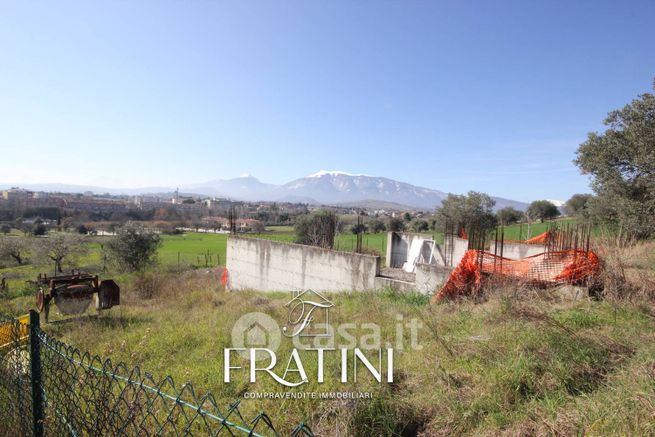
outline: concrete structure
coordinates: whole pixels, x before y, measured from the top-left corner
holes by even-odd
[[[403,233],[390,231],[387,236],[387,248],[385,266],[392,268],[402,268],[405,262],[409,261],[409,254],[411,246],[417,241],[426,239],[425,235],[410,233]],[[423,245],[419,259],[424,262],[430,261],[439,265],[445,265],[445,260],[441,246],[435,244],[432,248],[428,245]]]
[[[427,263],[441,266],[450,267],[456,266],[462,258],[468,248],[468,240],[456,237],[452,237],[452,248],[447,249],[442,245],[434,244],[431,255],[429,247],[424,247],[419,258],[419,263]],[[389,232],[387,238],[386,267],[395,268],[402,268],[403,264],[409,260],[410,248],[415,241],[419,239],[426,239],[424,235],[409,233]],[[448,252],[452,249],[452,263],[450,263],[450,258]]]
[[[435,290],[425,291],[418,290],[416,282],[381,276],[375,277],[375,289],[381,290],[382,289],[391,289],[396,291],[405,292],[420,292],[431,293]]]
[[[415,291],[427,294],[431,294],[440,288],[446,282],[450,275],[452,269],[440,265],[421,263],[416,264]]]
[[[317,291],[342,291],[347,290],[358,291],[376,288],[375,279],[380,269],[380,258],[376,256],[336,251],[309,246],[243,237],[231,236],[227,243],[227,258],[226,265],[228,272],[230,289],[253,289],[265,291],[301,290],[310,289]]]
[[[229,236],[227,244],[227,254],[226,267],[228,271],[228,287],[233,290],[250,289],[265,291],[287,291],[311,289],[315,291],[352,291],[375,290],[389,288],[404,292],[434,293],[447,278],[451,270],[443,265],[416,263],[416,273],[407,273],[397,269],[385,269],[398,274],[381,274],[380,257],[318,248],[309,246],[236,236]]]
[[[546,252],[547,250],[546,246],[539,244],[530,244],[509,242],[505,241],[503,245],[503,250],[502,254],[504,258],[515,259],[520,259],[535,255]],[[490,252],[493,253],[495,243],[492,239],[490,247]],[[500,247],[498,250],[498,255],[500,255]]]
[[[454,267],[458,265],[468,248],[469,240],[456,237],[452,237],[452,247],[444,247],[444,245],[434,245],[431,260],[429,250],[423,250],[419,259],[419,263],[427,263],[441,266]],[[385,267],[396,268],[402,268],[403,264],[408,261],[410,254],[410,248],[417,239],[423,239],[426,237],[419,234],[392,232],[388,232],[388,237]],[[510,259],[520,259],[546,252],[546,246],[537,244],[529,244],[504,241],[503,256]],[[494,253],[494,242],[493,239],[490,243],[489,253]],[[500,247],[497,254],[500,255]],[[451,258],[450,254],[452,254],[452,263]]]
[[[458,265],[469,247],[469,240],[457,237],[449,238],[446,245],[434,245],[430,247],[424,246],[413,269],[414,277],[412,281],[386,273],[384,277],[376,279],[380,288],[387,287],[402,291],[409,289],[424,293],[431,293],[440,288],[448,278],[453,268]],[[409,250],[415,242],[426,237],[419,234],[391,232],[388,233],[386,260],[385,264],[388,269],[399,269],[413,257]],[[503,249],[503,257],[511,259],[520,259],[546,252],[546,247],[541,245],[505,242]],[[494,241],[491,241],[489,252],[494,253]],[[500,256],[500,247],[497,252]]]

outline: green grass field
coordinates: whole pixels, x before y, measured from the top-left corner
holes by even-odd
[[[193,233],[187,233],[179,235],[162,235],[162,244],[158,253],[159,261],[163,266],[173,266],[178,265],[178,260],[180,266],[186,266],[190,265],[197,266],[212,266],[225,264],[227,234]]]
[[[287,226],[282,225],[276,226],[278,225],[274,226],[268,226],[266,227],[266,231],[270,231],[280,233],[293,233],[294,231],[294,226],[289,225]]]
[[[190,233],[179,235],[162,235],[162,245],[158,254],[160,263],[164,266],[176,266],[179,258],[180,266],[195,266],[199,267],[221,265],[225,265],[227,234]],[[363,248],[374,251],[382,256],[386,253],[386,232],[376,234],[365,234],[363,238]],[[293,242],[295,237],[292,231],[286,230],[281,231],[276,229],[275,231],[259,234],[243,234],[250,238],[259,238],[285,242]],[[352,234],[338,234],[335,243],[335,249],[339,250],[350,251],[354,250],[356,242],[356,236]],[[211,259],[204,256],[207,254],[211,255]]]
[[[532,238],[547,231],[553,223],[559,224],[561,226],[568,224],[575,224],[577,220],[570,218],[560,219],[541,223],[537,222],[530,224],[530,230],[529,237]],[[524,223],[522,224],[515,224],[507,226],[504,226],[504,236],[506,240],[524,240],[528,239],[528,225]]]

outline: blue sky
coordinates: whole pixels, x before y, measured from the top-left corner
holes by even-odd
[[[450,192],[481,191],[518,200],[565,199],[575,192],[588,191],[588,181],[571,162],[577,147],[589,131],[600,130],[605,113],[650,90],[654,75],[655,2],[553,1],[532,2],[520,1],[207,1],[51,2],[0,1],[0,181],[18,183],[57,182],[119,187],[174,186],[249,173],[268,183],[283,183],[323,169],[378,175]]]

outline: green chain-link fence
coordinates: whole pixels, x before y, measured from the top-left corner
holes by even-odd
[[[149,373],[142,373],[138,367],[129,368],[123,363],[116,364],[63,343],[51,337],[39,328],[39,314],[30,312],[30,321],[4,318],[0,322],[0,435],[23,436],[81,436],[196,436],[239,435],[260,436],[279,435],[269,417],[263,411],[251,420],[245,419],[239,410],[240,400],[221,408],[210,393],[199,398],[189,383],[177,389],[171,376],[157,383]],[[292,431],[291,436],[313,436],[309,427],[302,423]]]

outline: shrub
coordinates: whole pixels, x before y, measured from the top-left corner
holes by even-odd
[[[381,220],[376,219],[371,222],[370,227],[371,231],[374,233],[385,232],[387,228],[386,227],[385,223]]]
[[[116,236],[109,241],[106,246],[113,259],[123,271],[145,271],[147,267],[155,263],[157,251],[161,243],[160,237],[155,231],[135,223],[129,222],[118,230]]]
[[[332,248],[334,245],[334,240],[338,221],[335,213],[328,210],[322,210],[313,214],[301,217],[297,221],[295,226],[296,240],[297,243],[311,245],[326,248]]]
[[[391,218],[388,227],[389,231],[396,232],[402,232],[405,228],[405,223],[402,219],[398,218]]]
[[[47,227],[42,223],[37,223],[31,228],[31,233],[36,236],[42,236],[47,234]]]
[[[156,296],[161,290],[164,282],[159,275],[150,273],[145,273],[135,278],[133,285],[133,289],[138,299],[150,299]]]

